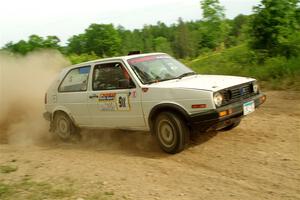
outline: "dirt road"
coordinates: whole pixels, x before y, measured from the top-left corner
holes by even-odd
[[[241,200],[265,199],[276,200],[300,199],[300,92],[282,92],[272,91],[267,93],[268,98],[266,103],[253,114],[244,119],[240,126],[228,132],[206,133],[195,137],[188,150],[176,155],[168,155],[160,151],[155,141],[146,133],[108,132],[90,132],[85,134],[83,141],[79,143],[65,144],[53,139],[46,139],[37,145],[23,146],[7,144],[3,138],[0,147],[0,199],[94,199],[169,199],[222,200],[226,199]]]

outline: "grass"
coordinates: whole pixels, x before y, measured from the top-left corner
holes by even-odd
[[[29,178],[25,178],[21,180],[16,182],[8,182],[0,179],[0,199],[3,200],[27,199],[33,200],[56,199],[54,200],[65,199],[76,199],[82,195],[75,193],[79,190],[75,190],[74,184],[72,181],[64,180],[68,182],[67,184],[57,184],[45,182],[41,182],[33,181]],[[103,191],[103,189],[95,190],[90,191],[90,194],[84,194],[83,199],[88,200],[108,200],[117,199],[113,191]]]
[[[0,165],[0,173],[9,173],[17,171],[18,167],[17,166],[5,165]]]
[[[232,75],[252,77],[258,79],[264,87],[272,89],[289,89],[300,90],[300,57],[298,57],[287,59],[283,57],[268,58],[262,63],[258,62],[259,56],[252,51],[248,49],[247,45],[242,45],[227,49],[221,52],[215,52],[202,55],[195,59],[189,61],[185,61],[185,63],[198,73],[203,74],[209,74]]]
[[[100,192],[100,193],[93,194],[89,196],[86,198],[84,199],[91,200],[109,200],[114,199],[114,192],[112,191],[107,191],[103,193]]]
[[[71,188],[58,188],[46,182],[39,182],[31,181],[27,179],[26,179],[16,183],[4,183],[2,180],[0,183],[0,199],[3,200],[25,199],[35,200],[50,199],[61,199],[72,196],[74,192]]]
[[[7,198],[12,195],[14,191],[12,187],[10,185],[6,184],[0,182],[0,199],[4,199],[3,200]]]

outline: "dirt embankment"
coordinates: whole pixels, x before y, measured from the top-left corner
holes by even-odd
[[[154,139],[146,133],[135,133],[115,131],[108,132],[98,131],[85,133],[82,142],[78,143],[65,144],[56,140],[49,138],[33,143],[29,143],[21,145],[13,143],[9,144],[2,139],[0,147],[0,195],[4,199],[28,198],[55,199],[185,199],[212,199],[249,200],[258,199],[283,200],[287,199],[293,200],[300,199],[300,92],[267,92],[268,98],[266,103],[254,113],[244,119],[239,127],[229,132],[209,133],[198,135],[190,145],[190,148],[177,155],[168,155],[160,151]]]

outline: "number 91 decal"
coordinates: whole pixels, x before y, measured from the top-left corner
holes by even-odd
[[[130,109],[128,94],[117,94],[116,96],[117,110],[124,111],[129,111]]]

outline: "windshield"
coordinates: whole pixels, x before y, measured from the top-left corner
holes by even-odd
[[[178,61],[171,57],[167,55],[150,55],[152,56],[147,56],[130,59],[128,61],[131,67],[143,84],[148,84],[163,81],[180,78],[190,75],[195,74],[195,72]]]

